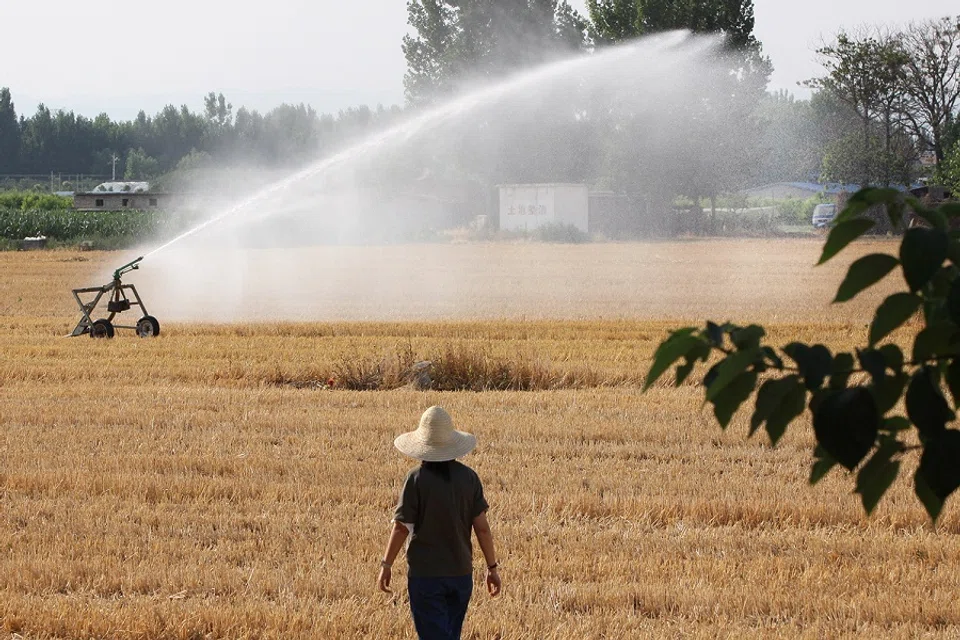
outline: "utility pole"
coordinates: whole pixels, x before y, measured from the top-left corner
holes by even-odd
[[[112,154],[112,181],[116,181],[116,164],[119,159],[119,158],[116,154]]]

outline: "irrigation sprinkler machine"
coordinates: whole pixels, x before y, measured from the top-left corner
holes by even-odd
[[[74,337],[87,334],[94,338],[114,338],[116,328],[134,330],[139,337],[156,337],[161,330],[157,319],[150,315],[133,284],[123,284],[121,279],[124,274],[139,268],[139,263],[143,260],[141,256],[114,271],[112,281],[99,287],[73,289],[72,293],[80,309],[82,316],[70,336]],[[130,310],[133,306],[139,308],[143,316],[133,325],[114,324],[114,320],[117,315]],[[97,306],[106,297],[106,317],[93,320]],[[89,301],[84,301],[85,296]]]

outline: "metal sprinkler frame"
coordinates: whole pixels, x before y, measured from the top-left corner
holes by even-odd
[[[134,285],[121,283],[122,275],[139,268],[139,262],[143,260],[141,256],[114,271],[112,281],[101,286],[73,289],[72,293],[80,309],[82,316],[69,337],[73,337],[88,334],[93,338],[113,338],[117,329],[132,329],[141,337],[157,337],[161,331],[157,319],[149,314]],[[143,315],[134,326],[114,324],[113,320],[117,315],[135,306],[141,309]],[[104,296],[107,296],[107,317],[93,320],[91,316]],[[93,293],[97,294],[88,302],[84,302],[80,295]],[[132,295],[132,300],[126,295],[128,290]]]

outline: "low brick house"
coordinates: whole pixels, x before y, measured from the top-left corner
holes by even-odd
[[[74,209],[81,211],[113,211],[127,209],[145,210],[170,208],[172,198],[171,194],[145,191],[139,192],[111,192],[96,191],[74,194]]]

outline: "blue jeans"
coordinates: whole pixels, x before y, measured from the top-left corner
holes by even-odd
[[[459,640],[473,586],[473,575],[453,577],[408,577],[408,589],[411,608],[417,633],[421,640]]]

